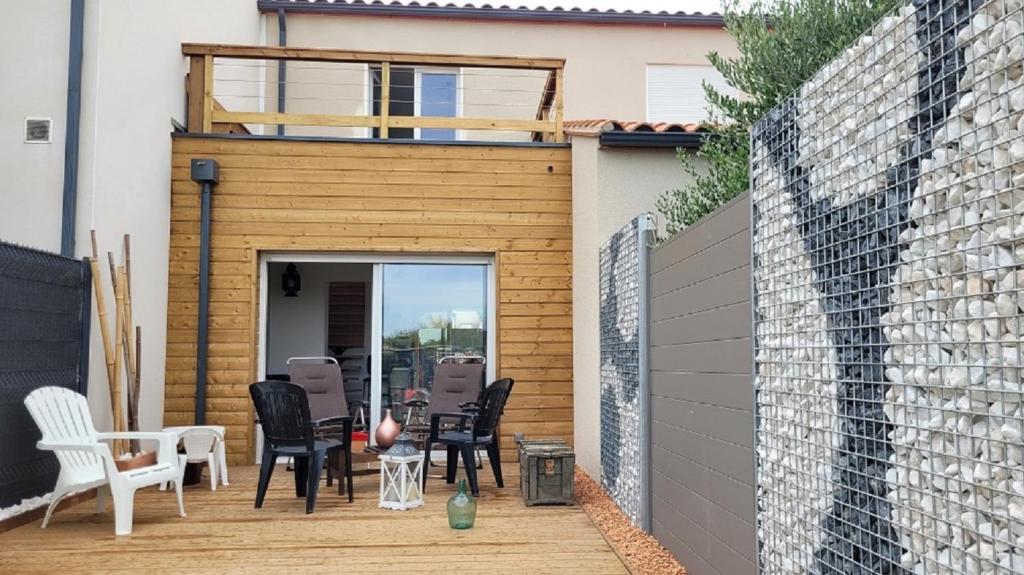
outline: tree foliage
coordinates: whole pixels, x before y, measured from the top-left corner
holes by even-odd
[[[748,189],[749,133],[752,124],[789,96],[804,82],[878,20],[902,1],[894,0],[725,0],[724,13],[727,30],[735,40],[739,56],[734,58],[724,57],[716,52],[708,54],[709,61],[724,77],[728,85],[744,96],[739,98],[720,92],[707,83],[703,85],[709,105],[709,127],[720,135],[705,140],[697,155],[705,160],[706,168],[702,169],[690,155],[681,150],[679,157],[690,180],[682,189],[665,192],[658,200],[657,207],[667,220],[668,232],[673,233],[691,224]]]

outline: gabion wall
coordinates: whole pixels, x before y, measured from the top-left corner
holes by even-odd
[[[919,0],[885,18],[755,127],[752,136],[752,191],[754,219],[758,528],[760,568],[763,573],[1024,574],[1024,415],[1022,411],[1024,271],[1024,14],[1021,0]]]
[[[602,485],[623,512],[636,524],[640,521],[641,486],[640,405],[640,268],[641,246],[638,238],[640,222],[638,217],[610,238],[599,250],[600,300],[600,336],[601,430],[600,449]]]

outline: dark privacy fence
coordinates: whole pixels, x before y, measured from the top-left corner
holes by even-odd
[[[691,575],[754,575],[756,567],[751,364],[750,208],[746,194],[652,250],[650,258],[650,340],[652,493],[652,534],[684,564]]]
[[[751,140],[756,333],[757,515],[761,572],[773,574],[1024,574],[1024,416],[1022,412],[1024,271],[1024,18],[1020,0],[919,0],[885,18],[755,127]]]
[[[88,368],[88,354],[91,284],[90,269],[84,262],[0,242],[0,509],[21,503],[25,499],[43,495],[51,491],[59,468],[56,458],[50,453],[37,450],[35,445],[41,435],[22,402],[31,391],[44,386],[59,386],[85,393]]]

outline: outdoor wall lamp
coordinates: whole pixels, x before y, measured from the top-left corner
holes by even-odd
[[[301,289],[301,277],[294,263],[289,263],[286,268],[286,270],[282,275],[282,289],[284,292],[285,297],[297,297]]]

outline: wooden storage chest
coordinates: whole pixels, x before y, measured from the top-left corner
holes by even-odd
[[[521,492],[526,506],[545,504],[557,504],[570,505],[574,504],[574,474],[575,458],[574,451],[562,440],[553,439],[549,440],[526,440],[520,443],[519,454],[521,481]]]

